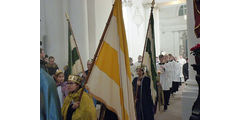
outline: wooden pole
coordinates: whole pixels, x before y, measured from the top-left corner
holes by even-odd
[[[70,19],[66,11],[65,15],[67,19],[68,24],[70,28],[70,32],[72,33],[73,39],[76,45],[77,52],[79,56],[80,62],[82,68],[82,72],[83,74],[84,70],[81,58],[80,54],[76,41],[75,37],[73,33],[72,27],[70,21]]]
[[[97,49],[95,53],[93,61],[91,65],[91,67],[87,76],[86,81],[83,86],[82,90],[80,94],[80,97],[79,102],[81,102],[82,95],[85,88],[85,86],[89,79],[89,77],[92,71],[93,66],[95,63],[95,61],[98,55],[100,49],[102,45],[103,41],[105,35],[110,22],[113,15],[113,11],[114,5],[113,6],[111,12],[109,16],[108,20],[104,29],[104,31],[102,35]]]
[[[147,32],[145,40],[143,54],[142,55],[141,68],[143,63],[144,54],[146,47],[147,39],[149,27],[150,20],[151,18],[151,14],[152,14],[155,2],[155,0],[153,0],[152,3],[150,15],[148,25]]]

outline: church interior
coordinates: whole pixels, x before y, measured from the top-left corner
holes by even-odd
[[[233,0],[225,1],[212,1],[207,0],[201,1],[201,55],[200,60],[200,0],[42,0],[38,1],[32,0],[25,1],[19,0],[1,0],[0,5],[1,16],[0,23],[1,38],[0,42],[1,60],[1,74],[0,101],[1,119],[48,120],[88,120],[117,120],[195,120],[201,119],[206,120],[237,120],[239,116],[240,99],[239,94],[239,70],[240,65],[239,58],[239,33],[240,19],[238,10],[240,1]],[[40,49],[40,65],[39,62],[39,47]],[[200,70],[201,72],[201,83],[200,80]]]
[[[89,59],[93,59],[94,55],[107,22],[108,17],[115,0],[40,0],[40,35],[41,47],[48,56],[54,56],[55,60],[60,70],[63,70],[65,65],[68,63],[68,25],[65,14],[66,12],[69,16],[72,25],[72,29],[79,49],[84,69],[87,69],[87,62]],[[190,65],[195,63],[195,59],[193,55],[190,54],[190,48],[201,42],[199,36],[198,38],[194,32],[195,27],[194,8],[194,3],[197,0],[153,0],[155,1],[153,9],[154,25],[155,50],[156,52],[156,62],[159,62],[159,55],[171,54],[177,59],[184,58],[184,59],[188,58],[189,66],[188,68],[189,72],[189,77],[187,81],[183,80],[178,92],[170,97],[170,106],[168,111],[164,112],[160,108],[154,116],[155,120],[189,120],[193,113],[193,106],[198,96],[199,87],[195,79],[196,72],[194,70]],[[122,0],[122,13],[126,34],[129,56],[133,59],[133,63],[138,61],[138,56],[143,54],[144,44],[151,12],[152,0]],[[200,111],[196,114],[200,115]]]

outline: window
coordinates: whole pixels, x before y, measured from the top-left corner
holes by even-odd
[[[186,15],[186,5],[181,5],[179,9],[178,16],[182,16]]]

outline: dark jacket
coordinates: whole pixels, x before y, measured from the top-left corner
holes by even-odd
[[[43,60],[40,60],[40,69],[41,67],[44,71],[48,72],[46,66],[47,63]]]
[[[184,64],[183,67],[183,73],[185,81],[189,78],[188,64],[188,62]]]
[[[137,91],[136,91],[137,87],[137,83],[138,77],[134,78],[133,83],[132,81],[133,89],[134,96],[135,98],[136,94],[138,94],[137,101],[135,107],[136,105],[137,119],[140,120],[154,120],[154,115],[153,111],[154,109],[153,102],[151,94],[150,83],[150,78],[145,76],[141,81],[141,86],[139,87]],[[135,92],[137,92],[138,90],[138,93]]]
[[[57,64],[53,63],[55,64],[46,64],[46,69],[47,67],[48,72],[51,76],[55,74],[57,69],[58,69],[58,68]]]

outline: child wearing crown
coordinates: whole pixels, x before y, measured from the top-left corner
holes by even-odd
[[[81,77],[74,75],[69,75],[67,83],[68,85],[68,95],[64,100],[63,107],[62,105],[62,110],[63,120],[70,120],[68,119],[75,120],[97,120],[96,109],[94,105],[92,97],[90,96],[84,91],[82,95],[81,102],[78,101],[80,101],[79,97],[82,90],[81,85]]]
[[[64,95],[65,93],[63,89],[64,87],[63,86],[64,78],[64,74],[61,70],[57,70],[55,74],[54,73],[54,78],[56,82],[57,90],[60,102],[61,107],[62,107],[64,98]]]

